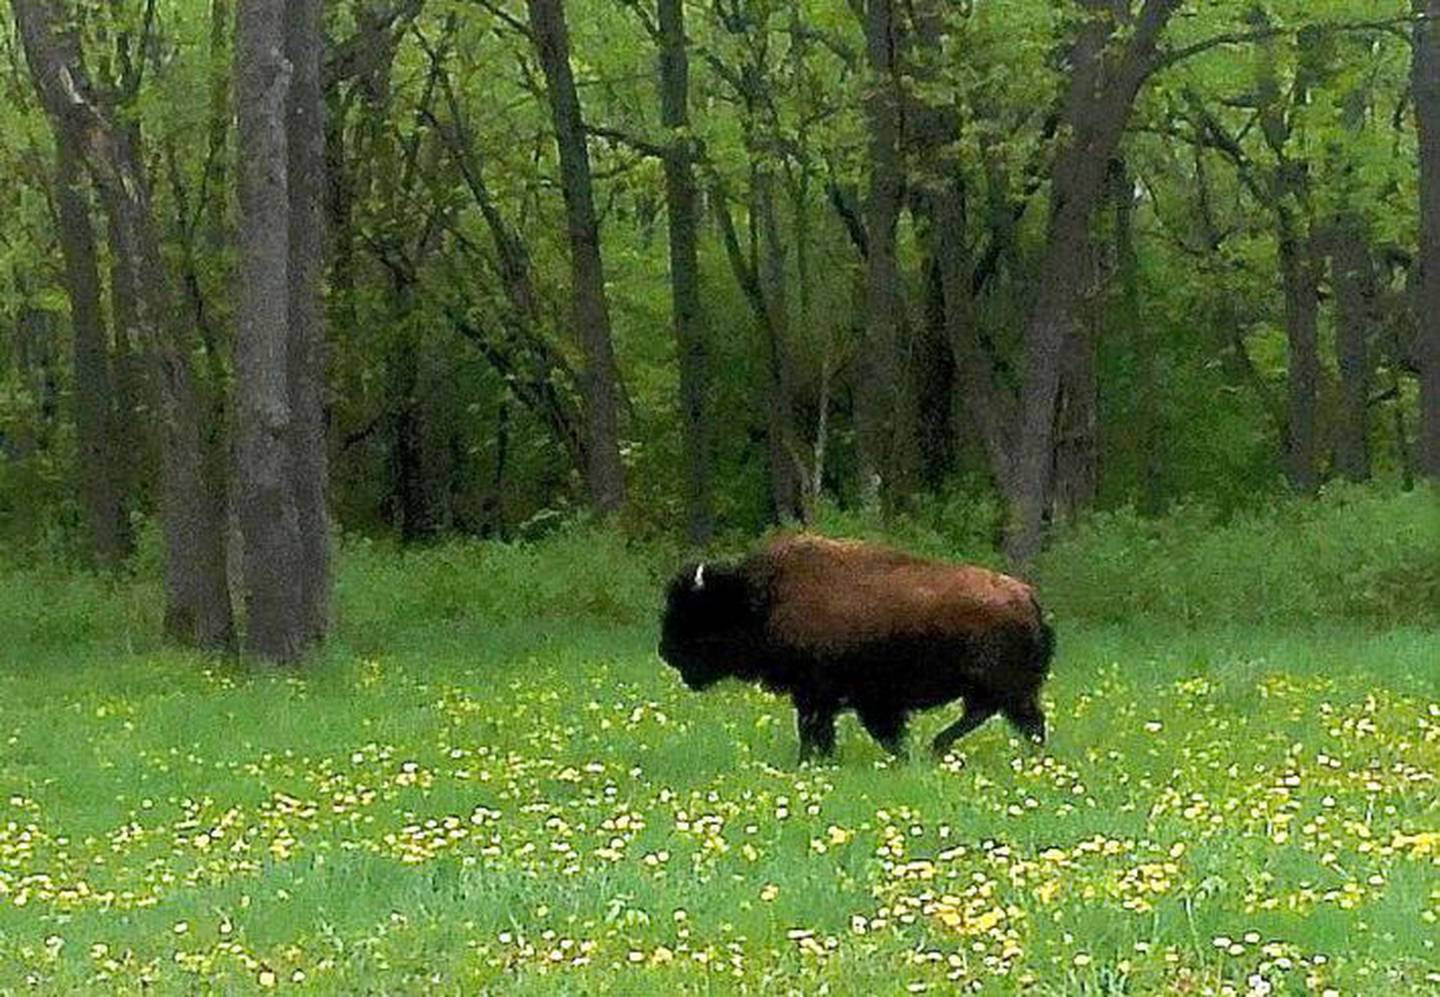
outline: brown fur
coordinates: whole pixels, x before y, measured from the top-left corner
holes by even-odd
[[[966,713],[935,739],[933,750],[942,754],[951,743],[999,712],[1035,741],[1044,739],[1044,718],[1038,699],[1053,649],[1053,636],[1027,583],[981,568],[926,560],[880,545],[800,534],[778,538],[737,564],[688,565],[670,583],[659,651],[693,689],[702,689],[727,676],[751,680],[791,696],[797,709],[802,757],[833,750],[833,719],[840,710],[855,709],[866,729],[890,750],[901,753],[908,714],[963,698]]]
[[[772,541],[758,558],[771,575],[770,591],[774,606],[768,623],[773,633],[798,646],[833,649],[840,646],[901,635],[928,636],[981,633],[1007,621],[1023,627],[1041,623],[1032,587],[1016,579],[979,567],[924,560],[884,546],[801,534]]]

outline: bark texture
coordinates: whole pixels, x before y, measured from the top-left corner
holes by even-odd
[[[101,285],[88,192],[84,185],[82,137],[69,127],[61,127],[55,134],[57,158],[55,189],[59,240],[65,267],[65,285],[71,308],[75,394],[74,407],[78,455],[77,480],[90,534],[90,546],[97,565],[115,569],[130,553],[133,543],[120,476],[121,447],[106,328],[101,305]]]
[[[248,613],[247,650],[274,661],[294,661],[304,647],[301,599],[300,523],[293,483],[295,474],[290,379],[289,197],[286,111],[292,73],[285,54],[285,5],[283,0],[252,0],[239,7],[236,40],[236,98],[240,155],[237,171],[240,212],[239,302],[236,353],[237,431],[235,498],[244,545],[243,566]]]
[[[892,0],[866,0],[864,25],[870,82],[866,103],[870,181],[864,210],[867,253],[866,321],[858,368],[856,424],[861,494],[866,503],[879,500],[881,491],[892,494],[904,490],[911,476],[905,452],[913,450],[913,438],[903,431],[903,407],[911,396],[903,374],[902,354],[903,304],[896,238],[903,193],[901,153],[901,105],[897,69],[897,41],[901,29]]]
[[[321,76],[324,32],[322,0],[289,0],[285,5],[286,54],[292,70],[286,114],[286,143],[289,221],[288,272],[289,339],[286,363],[291,405],[290,444],[299,539],[299,614],[303,637],[308,642],[319,642],[329,629],[329,588],[328,455],[326,423],[326,362],[323,290],[325,248],[326,130]]]
[[[1083,0],[1091,14],[1072,53],[1072,72],[1063,112],[1062,134],[1066,135],[1052,170],[1052,204],[1045,248],[1035,282],[1036,297],[1024,327],[1024,357],[1018,437],[1012,468],[1006,551],[1011,562],[1024,567],[1041,549],[1051,485],[1055,414],[1066,342],[1079,333],[1079,313],[1084,284],[1090,221],[1103,194],[1106,172],[1117,151],[1138,92],[1157,65],[1157,44],[1166,25],[1179,6],[1179,0],[1147,0],[1129,24],[1127,18],[1116,18],[1109,0]]]
[[[672,321],[680,362],[679,400],[686,465],[686,536],[692,544],[705,544],[715,530],[711,489],[711,431],[708,418],[709,351],[701,297],[698,253],[699,201],[692,159],[693,145],[689,130],[689,68],[683,0],[658,0],[659,60],[661,124],[671,132],[664,160],[672,301]]]
[[[1366,481],[1371,475],[1369,412],[1372,377],[1370,342],[1379,321],[1377,310],[1378,290],[1376,270],[1367,235],[1360,219],[1348,216],[1341,219],[1337,228],[1331,258],[1331,280],[1337,304],[1336,330],[1340,399],[1335,445],[1335,469],[1351,481]]]
[[[160,490],[166,549],[166,632],[173,640],[204,648],[223,649],[233,642],[233,618],[224,568],[222,515],[205,482],[201,407],[190,361],[190,334],[177,315],[151,203],[151,187],[137,127],[122,122],[97,96],[84,73],[79,36],[70,12],[61,4],[44,0],[12,0],[21,37],[40,97],[56,130],[71,129],[81,137],[86,167],[109,209],[113,254],[125,264],[115,270],[125,284],[120,290],[133,303],[136,337],[147,358],[161,425],[162,464]]]
[[[1421,392],[1421,412],[1418,461],[1421,473],[1432,481],[1440,481],[1440,0],[1415,0],[1416,13],[1424,16],[1415,26],[1413,76],[1412,81],[1420,151],[1420,278],[1416,304],[1416,318],[1419,330],[1416,352],[1420,370]]]
[[[527,0],[531,36],[547,83],[550,110],[557,141],[571,255],[572,297],[572,321],[586,361],[581,381],[586,404],[587,456],[587,480],[593,505],[602,516],[617,513],[626,501],[626,485],[618,441],[618,370],[614,354],[590,164],[585,131],[571,63],[568,32],[562,0]]]

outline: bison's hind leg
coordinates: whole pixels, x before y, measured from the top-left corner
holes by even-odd
[[[906,734],[907,717],[904,711],[896,711],[884,708],[859,708],[856,712],[861,723],[874,739],[893,755],[902,760],[907,759]]]
[[[827,758],[835,754],[835,734],[834,725],[837,708],[833,703],[807,700],[797,697],[795,703],[797,714],[797,726],[800,744],[799,759],[802,763],[816,756]]]
[[[1005,706],[1003,713],[1012,725],[1024,736],[1037,745],[1043,745],[1046,740],[1046,717],[1034,696],[1017,704]]]
[[[985,700],[978,698],[967,698],[964,712],[958,720],[940,732],[934,739],[931,746],[932,754],[937,758],[943,758],[955,741],[974,731],[997,712],[997,707]]]

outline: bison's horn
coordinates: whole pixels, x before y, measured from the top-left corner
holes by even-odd
[[[697,566],[693,581],[693,587],[697,590],[703,590],[704,586],[704,564],[702,563]]]

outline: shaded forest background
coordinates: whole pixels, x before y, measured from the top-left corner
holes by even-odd
[[[1440,51],[1426,0],[1256,0],[1035,3],[529,1],[327,3],[316,81],[320,101],[324,148],[306,233],[324,232],[325,376],[317,387],[330,511],[341,531],[420,542],[455,534],[531,538],[585,510],[637,532],[708,538],[846,509],[915,516],[946,508],[1027,562],[1053,525],[1127,508],[1142,518],[1197,505],[1227,516],[1345,479],[1407,489],[1440,471],[1440,279],[1440,154]],[[244,513],[245,316],[256,307],[242,202],[248,107],[231,1],[16,2],[0,38],[0,539],[11,558],[123,564],[159,507],[177,426],[190,427],[214,524]],[[67,144],[63,93],[57,106],[17,26],[27,12],[64,27],[67,64],[131,173],[96,168],[96,144]],[[127,206],[142,203],[154,230],[153,255],[127,237]],[[194,382],[191,409],[174,409],[176,370]],[[89,293],[74,267],[89,258]]]

